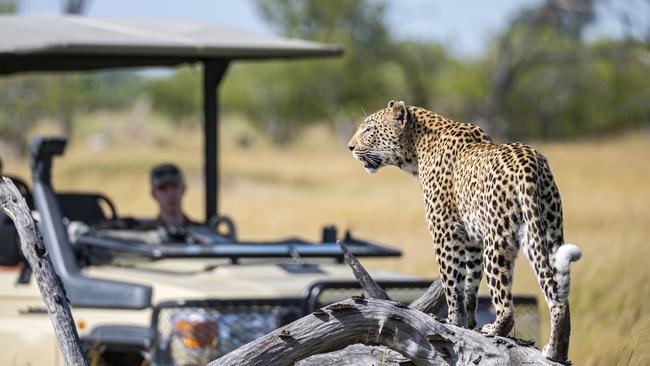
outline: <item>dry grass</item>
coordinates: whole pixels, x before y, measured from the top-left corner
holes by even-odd
[[[583,259],[573,266],[571,299],[573,324],[571,359],[578,365],[650,364],[650,248],[646,243],[650,237],[650,135],[630,135],[622,137],[572,143],[536,144],[537,148],[548,157],[564,201],[566,240],[580,245],[584,253]],[[272,147],[257,135],[253,147],[244,150],[233,142],[242,129],[239,124],[231,123],[224,128],[220,210],[234,218],[242,238],[251,239],[297,235],[316,240],[322,224],[335,224],[360,236],[400,247],[404,252],[402,259],[367,261],[368,266],[432,277],[437,271],[430,239],[424,223],[420,189],[417,181],[393,168],[387,168],[372,176],[365,173],[360,164],[352,159],[342,143],[324,128],[311,129],[296,145],[285,148]],[[155,163],[166,160],[176,161],[185,169],[189,184],[185,207],[192,218],[202,218],[201,140],[198,131],[173,131],[169,129],[134,123],[129,116],[94,115],[89,117],[85,133],[111,126],[108,149],[95,151],[89,147],[88,139],[74,139],[65,158],[56,161],[54,180],[57,189],[101,190],[114,198],[122,215],[151,215],[155,210],[148,191],[148,169]],[[540,295],[530,267],[523,258],[518,263],[514,289],[518,293]],[[26,162],[6,162],[8,172],[27,176]],[[544,327],[548,322],[546,307],[542,307]]]

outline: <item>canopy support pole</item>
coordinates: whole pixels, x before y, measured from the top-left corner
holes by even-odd
[[[223,77],[228,66],[228,60],[203,60],[203,96],[204,130],[204,166],[205,198],[206,202],[205,211],[205,219],[206,223],[212,217],[218,214],[218,191],[219,185],[218,178],[219,174],[218,158],[217,160],[219,138],[218,113],[218,87],[220,82]]]

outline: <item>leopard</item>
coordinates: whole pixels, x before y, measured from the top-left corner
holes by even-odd
[[[513,328],[515,311],[512,294],[514,264],[520,248],[531,265],[550,311],[551,329],[549,343],[541,350],[546,358],[564,362],[568,351],[570,327],[568,298],[570,283],[570,263],[581,259],[581,249],[575,245],[564,243],[561,198],[546,158],[532,147],[521,143],[494,143],[489,135],[478,125],[454,121],[421,107],[407,105],[404,101],[391,100],[385,108],[365,117],[347,145],[354,158],[362,162],[367,173],[374,173],[384,166],[395,166],[418,179],[421,185],[425,209],[425,220],[432,238],[442,286],[448,308],[446,322],[473,330],[476,326],[477,293],[484,274],[496,317],[494,322],[484,325],[479,331],[494,336],[507,336]]]

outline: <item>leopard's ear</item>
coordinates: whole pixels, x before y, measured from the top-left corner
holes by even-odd
[[[392,109],[393,114],[395,122],[400,128],[404,128],[406,126],[408,119],[408,110],[406,104],[402,101],[397,101],[391,100],[388,104],[388,108]]]

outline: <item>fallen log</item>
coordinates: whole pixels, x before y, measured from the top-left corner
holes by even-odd
[[[33,271],[40,291],[49,313],[63,358],[66,365],[88,365],[82,351],[79,338],[62,282],[56,273],[43,243],[41,235],[31,215],[31,211],[16,187],[10,179],[3,177],[0,181],[0,204],[4,212],[13,222],[17,230],[20,240],[22,253],[27,260]]]
[[[366,366],[371,365],[394,366],[403,366],[411,364],[410,360],[397,352],[386,347],[380,346],[368,346],[361,344],[355,344],[338,351],[330,352],[312,356],[300,361],[296,362],[294,366]]]
[[[522,365],[559,365],[544,358],[536,348],[521,345],[515,340],[503,337],[489,337],[476,331],[470,330],[439,322],[430,315],[405,307],[401,304],[387,300],[365,298],[347,300],[333,304],[266,335],[208,364],[212,366],[243,365],[289,365],[315,354],[319,354],[351,344],[360,343],[368,345],[383,345],[403,355],[415,365]]]
[[[409,306],[409,308],[427,313],[431,313],[441,317],[445,315],[447,310],[446,298],[445,298],[440,279],[435,279],[426,291],[417,299],[412,302]]]
[[[488,336],[473,330],[465,329],[438,321],[434,315],[419,310],[440,309],[442,296],[439,284],[434,284],[410,306],[388,300],[359,296],[327,306],[239,348],[210,363],[209,366],[252,365],[291,365],[303,359],[299,365],[329,365],[334,360],[349,359],[348,365],[366,365],[367,360],[376,359],[377,348],[358,345],[341,349],[345,346],[360,343],[364,345],[381,345],[405,357],[405,361],[417,365],[560,365],[543,357],[540,351],[529,344],[512,338]],[[348,263],[367,294],[387,295],[368,274],[345,246],[341,245]]]

